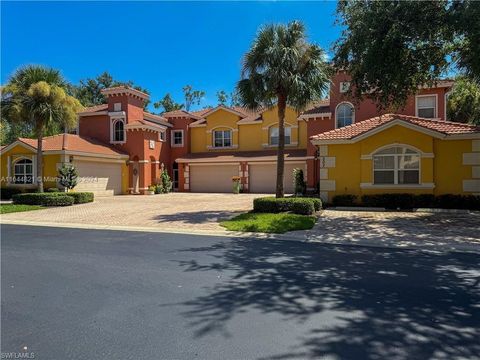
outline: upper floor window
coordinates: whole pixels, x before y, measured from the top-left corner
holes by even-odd
[[[115,120],[113,128],[113,142],[123,142],[125,141],[125,137],[124,120],[122,119],[118,119],[116,120]]]
[[[13,179],[15,184],[33,184],[33,164],[32,160],[28,159],[20,159],[14,163],[13,175],[14,179]]]
[[[350,125],[354,122],[354,110],[353,106],[349,103],[342,103],[337,106],[336,113],[336,128],[340,128],[345,126]]]
[[[114,111],[117,112],[121,111],[122,109],[121,103],[114,103]]]
[[[374,184],[419,184],[420,160],[419,154],[413,150],[405,147],[396,146],[381,150],[373,155],[374,179]]]
[[[436,95],[422,95],[416,97],[416,116],[420,117],[429,118],[437,118],[437,110],[436,112],[437,106],[437,99]]]
[[[277,127],[272,127],[269,129],[269,133],[270,145],[278,145],[279,141],[279,128]],[[289,127],[285,127],[285,144],[287,145],[291,144],[291,128]]]
[[[172,133],[171,144],[172,146],[177,147],[181,147],[184,145],[184,141],[183,130],[172,130],[171,135]]]
[[[215,130],[214,133],[214,147],[231,147],[232,145],[232,131],[230,130]]]
[[[160,131],[159,134],[159,140],[163,142],[164,141],[166,140],[166,132],[164,131]]]

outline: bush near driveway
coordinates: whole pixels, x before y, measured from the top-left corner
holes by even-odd
[[[2,187],[0,190],[0,196],[1,200],[11,200],[13,195],[22,193],[22,190],[18,188],[10,187]]]
[[[17,194],[13,196],[13,204],[30,205],[53,206],[71,206],[74,202],[74,198],[63,193],[27,193],[23,194]]]
[[[281,198],[269,197],[263,197],[261,198],[257,198],[253,200],[253,211],[261,213],[271,213],[292,212],[303,215],[310,215],[321,209],[321,202],[319,198],[296,197]]]
[[[307,230],[312,228],[316,221],[316,217],[287,213],[259,213],[251,212],[249,213],[241,214],[229,220],[221,222],[220,225],[230,231],[253,232],[276,233],[284,233],[288,231],[299,230]]]
[[[70,196],[74,198],[74,204],[81,204],[91,202],[95,201],[94,200],[94,194],[91,192],[71,192],[67,193],[64,193],[65,195]]]
[[[349,194],[339,195],[333,197],[332,202],[333,206],[355,206],[378,207],[394,210],[398,209],[409,210],[416,208],[432,208],[455,209],[480,210],[480,196],[470,195],[460,195],[448,194],[436,196],[432,194],[421,194],[417,195],[408,193],[386,193],[382,194],[362,195],[360,202],[356,202],[358,196]]]
[[[0,214],[4,214],[18,212],[22,212],[34,210],[38,210],[43,208],[42,206],[34,205],[28,205],[8,204],[0,204]]]

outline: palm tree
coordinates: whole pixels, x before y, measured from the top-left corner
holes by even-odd
[[[304,25],[300,22],[294,21],[286,25],[280,24],[267,25],[261,28],[249,51],[243,56],[242,73],[241,79],[236,86],[242,105],[254,110],[271,107],[277,103],[278,107],[279,133],[277,164],[276,197],[283,197],[285,131],[284,125],[286,106],[293,106],[298,112],[314,101],[320,100],[328,88],[330,75],[329,67],[325,60],[324,51],[318,46],[307,42]]]
[[[57,125],[65,129],[71,128],[76,124],[77,113],[82,107],[79,101],[65,92],[67,84],[58,70],[38,65],[28,65],[17,70],[2,89],[2,115],[12,123],[22,124],[33,129],[38,141],[37,150],[37,183],[39,192],[43,192],[43,158],[42,154],[43,148],[42,144],[45,128]]]

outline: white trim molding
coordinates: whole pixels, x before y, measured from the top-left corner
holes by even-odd
[[[463,191],[466,192],[471,192],[476,193],[480,192],[480,179],[475,179],[471,180],[463,180]]]
[[[480,153],[463,153],[463,157],[462,164],[465,165],[480,165]]]
[[[184,132],[184,130],[182,129],[172,129],[171,132],[171,147],[183,147],[185,143]],[[176,144],[174,143],[175,139],[175,133],[181,133],[182,135],[182,140],[181,144]]]

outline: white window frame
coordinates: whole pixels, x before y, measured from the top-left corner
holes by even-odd
[[[416,95],[415,98],[415,116],[419,117],[418,110],[419,110],[418,103],[418,98],[427,97],[434,97],[435,99],[434,112],[434,116],[430,119],[438,119],[438,94],[425,94],[423,95]],[[429,109],[427,108],[421,108],[424,109]]]
[[[166,141],[166,132],[164,131],[159,131],[158,136],[159,141],[164,142]]]
[[[21,157],[14,159],[11,164],[12,174],[12,180],[10,183],[11,185],[20,186],[27,186],[34,185],[36,182],[36,168],[34,159],[33,159],[26,157]],[[23,161],[24,160],[30,161],[32,168],[31,176],[32,182],[30,182],[26,183],[25,181],[26,173],[26,165],[28,164],[19,164],[19,166],[23,166],[24,170],[23,175],[19,175],[20,178],[20,176],[24,176],[24,182],[22,183],[18,183],[14,181],[13,180],[17,178],[15,167],[19,161]]]
[[[232,148],[233,146],[233,133],[232,129],[228,129],[226,130],[213,130],[212,133],[212,147],[215,148]],[[221,132],[222,134],[222,146],[216,146],[215,140],[216,138],[215,134],[218,132]],[[224,136],[225,132],[229,132],[230,136],[230,145],[225,145],[225,141],[226,137]]]
[[[171,146],[174,147],[183,147],[184,145],[184,130],[182,129],[179,129],[175,130],[171,130]],[[175,135],[176,133],[180,133],[181,135],[181,144],[175,144]]]
[[[114,103],[114,112],[118,112],[122,111],[122,106],[121,102],[117,103]]]
[[[341,105],[347,105],[351,106],[352,110],[352,121],[350,125],[354,124],[355,122],[355,108],[353,104],[349,102],[345,101],[338,103],[335,109],[335,129],[339,128],[338,125],[338,110]],[[344,127],[349,125],[344,125],[346,126],[341,126]]]
[[[126,141],[126,133],[125,124],[126,126],[125,118],[121,117],[117,117],[119,118],[112,118],[111,121],[110,138],[110,143],[115,144],[124,144]],[[117,122],[122,122],[123,124],[123,140],[121,141],[116,141],[115,138],[116,131],[115,130],[115,126]]]
[[[421,179],[421,162],[422,154],[418,150],[405,146],[393,145],[377,149],[372,155],[372,185],[375,186],[413,186],[422,184]],[[399,171],[403,171],[404,170],[418,170],[418,183],[399,183],[398,180]],[[404,169],[399,167],[399,163],[398,158],[404,156],[418,156],[418,169]],[[375,169],[375,157],[394,157],[394,169]],[[375,171],[385,171],[394,172],[394,183],[375,183]],[[415,154],[382,154],[378,154],[378,152],[383,151],[390,148],[398,148],[407,149],[415,152]]]
[[[285,142],[285,145],[291,145],[292,143],[292,138],[291,131],[292,127],[290,126],[286,126],[285,129],[285,141],[286,140],[287,136],[287,129],[289,132],[289,136],[288,134],[289,140],[288,142],[286,141]],[[278,146],[278,139],[276,144],[275,145],[272,141],[272,136],[271,134],[272,130],[276,129],[279,130],[279,127],[277,126],[271,126],[268,131],[269,135],[269,145],[272,146]],[[279,137],[278,135],[277,138]]]

